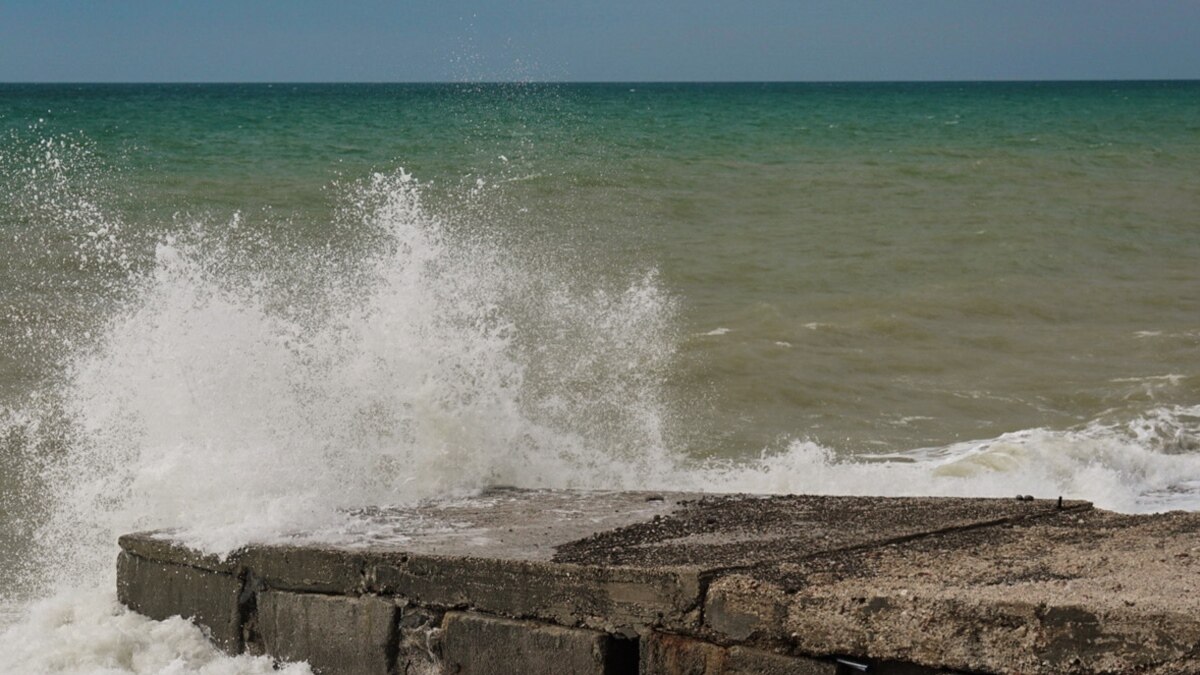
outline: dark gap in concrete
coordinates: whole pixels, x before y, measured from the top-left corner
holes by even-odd
[[[263,582],[249,569],[243,568],[237,576],[243,584],[237,600],[238,618],[240,625],[241,644],[238,651],[245,651],[257,654],[260,650],[261,639],[258,633],[257,600],[258,592],[265,589]]]
[[[622,675],[638,673],[640,668],[640,646],[638,638],[622,638],[614,636],[610,638],[608,645],[608,655],[605,668],[605,675]]]
[[[864,671],[869,675],[972,675],[966,671],[955,671],[933,668],[905,662],[893,661],[869,661],[868,670]],[[849,674],[855,674],[859,671],[845,670]]]
[[[404,608],[398,607],[395,613],[394,619],[391,623],[384,648],[385,656],[385,661],[388,673],[398,673],[401,665],[399,661],[401,637],[401,624],[404,618]]]

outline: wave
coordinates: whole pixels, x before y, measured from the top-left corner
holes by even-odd
[[[793,441],[784,452],[765,455],[751,462],[722,462],[694,469],[689,484],[698,489],[748,492],[920,496],[1011,497],[1020,494],[1090,500],[1099,508],[1131,513],[1200,509],[1200,406],[1157,407],[1122,423],[1099,419],[1070,430],[1032,429],[1008,433],[997,437],[888,454],[861,455],[852,459],[837,458],[830,449],[805,441]]]

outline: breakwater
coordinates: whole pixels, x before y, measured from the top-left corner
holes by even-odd
[[[747,673],[1175,673],[1200,671],[1200,512],[1131,516],[1094,509],[1087,502],[1024,498],[997,499],[718,495],[648,492],[536,491],[497,489],[473,497],[432,502],[417,507],[368,509],[353,514],[364,526],[361,541],[331,545],[298,534],[294,543],[248,546],[223,559],[189,549],[164,532],[123,535],[118,562],[118,595],[123,603],[153,618],[189,616],[226,652],[267,654],[282,660],[307,660],[318,673],[689,673],[709,675]]]

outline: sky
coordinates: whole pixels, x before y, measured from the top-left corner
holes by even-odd
[[[522,0],[0,0],[0,81],[135,82],[476,81],[772,81],[1072,79],[1200,79],[1200,0]]]

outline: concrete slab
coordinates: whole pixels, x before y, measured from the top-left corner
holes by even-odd
[[[563,627],[541,623],[503,619],[475,613],[451,612],[446,615],[443,627],[444,672],[456,675],[558,675],[566,673],[577,675],[624,675],[637,672],[637,646],[631,641],[619,640],[599,631]]]
[[[1035,648],[1066,655],[1049,630],[1042,644],[997,637],[988,622],[1016,627],[1054,617],[1025,607],[1005,615],[1002,595],[962,608],[952,603],[987,597],[962,579],[963,598],[930,594],[924,620],[942,633],[913,624],[900,631],[911,612],[895,598],[870,590],[875,577],[887,581],[886,568],[860,565],[861,560],[908,551],[913,572],[938,573],[947,564],[970,570],[971,551],[980,551],[985,567],[1023,543],[1019,537],[994,550],[981,547],[999,532],[1044,532],[1057,522],[1064,533],[1083,526],[1090,504],[1046,500],[722,495],[647,493],[525,491],[500,489],[476,496],[402,508],[367,509],[353,513],[350,530],[364,535],[339,541],[318,541],[300,535],[289,545],[253,545],[220,560],[170,542],[170,532],[122,536],[125,557],[235,581],[243,600],[228,633],[260,630],[246,623],[255,598],[266,599],[260,611],[288,594],[358,597],[377,595],[440,617],[443,612],[465,610],[505,618],[598,630],[614,638],[631,638],[655,629],[719,644],[724,664],[743,648],[810,656],[857,655],[870,659],[985,671],[1006,650]],[[126,581],[145,574],[127,565],[121,573],[125,603],[160,610],[151,584]],[[1069,613],[1061,622],[1073,636],[1095,622]],[[1181,641],[1162,639],[1164,658],[1190,659],[1177,650]],[[1074,655],[1039,659],[1038,663],[1070,663]],[[1034,608],[1058,606],[1044,599]]]
[[[943,498],[894,498],[796,495],[778,496],[716,495],[682,501],[668,513],[622,527],[604,530],[558,546],[553,561],[610,567],[687,568],[703,574],[756,566],[767,562],[804,558],[836,551],[883,544],[931,534],[987,526],[1090,508],[1087,502],[1074,501]]]
[[[162,534],[127,535],[120,540],[125,550],[147,557],[221,571],[238,570],[268,589],[353,595],[368,593],[402,596],[432,606],[472,608],[514,618],[529,617],[629,634],[648,624],[682,630],[698,627],[701,598],[706,581],[726,571],[949,531],[1059,513],[1058,504],[1046,501],[963,499],[894,499],[802,496],[762,497],[742,495],[710,496],[675,493],[532,491],[498,489],[470,498],[443,501],[410,508],[368,509],[354,513],[361,530],[374,534],[353,545],[312,542],[290,545],[251,546],[222,561],[166,542]],[[1066,509],[1087,507],[1086,503],[1067,503]]]
[[[399,609],[392,600],[373,597],[353,597],[279,591],[264,591],[257,594],[256,625],[256,639],[261,642],[261,651],[284,661],[307,661],[317,675],[389,675],[399,646],[398,623]]]
[[[652,632],[641,637],[640,644],[640,664],[638,672],[642,675],[838,675],[838,668],[835,662],[782,655],[762,650],[737,646],[727,647],[683,636]]]
[[[954,671],[922,667],[909,663],[858,658],[816,658],[778,653],[762,649],[737,645],[725,646],[686,636],[651,632],[641,637],[640,648],[641,659],[639,673],[643,675],[850,675],[863,672],[873,675],[956,675]]]
[[[686,570],[625,568],[610,568],[541,562],[434,556],[378,554],[369,564],[368,589],[372,592],[395,595],[423,605],[453,608],[468,608],[514,618],[535,618],[571,626],[578,625],[631,636],[640,625],[698,626],[702,587],[694,572]]]
[[[118,543],[122,551],[144,559],[165,562],[228,575],[235,575],[239,573],[238,556],[219,556],[205,553],[189,548],[172,538],[173,532],[168,530],[146,533],[127,534],[119,536]]]
[[[117,594],[120,602],[140,613],[159,621],[176,615],[190,619],[205,630],[213,642],[226,652],[236,654],[242,650],[242,623],[240,599],[243,586],[240,579],[230,575],[172,563],[146,559],[128,552],[118,554],[117,567]]]
[[[1200,670],[1200,512],[1135,517],[1091,510],[1053,519],[1030,520],[792,561],[779,562],[717,580],[710,586],[706,601],[706,627],[725,640],[780,643],[809,654],[847,654],[986,673],[1180,673]]]
[[[355,512],[358,527],[376,534],[361,547],[342,547],[313,544],[249,547],[238,555],[239,563],[267,587],[312,592],[353,594],[370,593],[399,596],[427,606],[474,609],[517,618],[531,617],[571,625],[584,625],[614,632],[630,632],[633,626],[667,621],[696,623],[701,589],[694,570],[576,565],[552,561],[557,546],[599,531],[663,517],[694,496],[683,494],[495,490],[476,497],[443,501],[410,508],[371,509]]]

